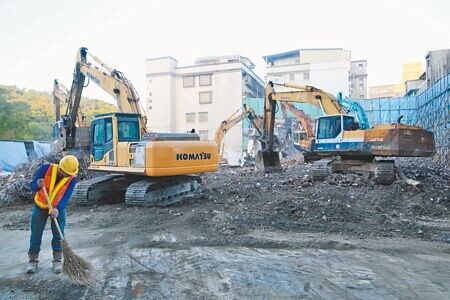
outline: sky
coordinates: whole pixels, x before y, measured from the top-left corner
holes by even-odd
[[[238,54],[248,57],[257,65],[255,71],[263,80],[265,75],[265,64],[262,56],[303,48],[342,48],[351,51],[352,60],[368,60],[368,86],[401,83],[401,64],[411,61],[421,61],[425,67],[425,55],[429,50],[450,49],[450,0],[310,0],[254,0],[189,0],[78,0],[74,1],[32,0],[0,0],[0,84],[51,92],[55,77],[70,88],[77,50],[83,46],[110,66],[123,72],[134,85],[141,96],[145,94],[145,59],[150,58],[171,56],[179,61],[179,66],[193,65],[197,57]],[[113,100],[99,88],[89,86],[84,92],[84,96]]]

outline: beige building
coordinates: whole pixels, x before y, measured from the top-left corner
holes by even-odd
[[[369,98],[387,98],[402,97],[406,95],[411,95],[415,93],[415,90],[417,90],[423,80],[419,79],[423,73],[422,68],[421,62],[408,62],[403,64],[402,65],[402,83],[398,84],[394,84],[369,87]]]
[[[237,55],[210,57],[198,59],[193,66],[178,67],[178,61],[172,57],[152,58],[146,60],[146,79],[147,93],[145,99],[145,105],[150,130],[161,132],[187,132],[194,128],[203,140],[213,140],[216,130],[222,121],[226,119],[237,110],[242,108],[242,98],[249,98],[264,97],[264,83],[253,71],[254,65],[248,58]],[[226,151],[233,151],[241,153],[242,147],[242,126],[234,126],[226,135],[224,141]]]
[[[385,98],[402,97],[404,96],[406,91],[405,86],[405,84],[393,84],[389,85],[385,85],[369,87],[369,98]]]
[[[349,82],[350,60],[351,54],[349,50],[345,50],[341,48],[324,48],[322,49],[299,49],[287,52],[268,55],[263,57],[266,62],[267,80],[282,83],[291,83],[301,85],[311,85],[335,95],[340,92],[347,96],[349,95]]]
[[[403,83],[409,80],[415,80],[419,79],[419,78],[423,72],[423,67],[421,62],[419,61],[415,61],[417,62],[410,62],[402,64],[402,81]]]

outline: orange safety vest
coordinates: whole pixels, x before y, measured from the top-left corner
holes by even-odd
[[[62,178],[56,185],[56,181],[58,170],[58,164],[50,164],[50,165],[44,177],[44,186],[45,186],[51,203],[53,208],[57,206],[62,197],[63,197],[66,190],[74,176]],[[34,198],[35,204],[42,209],[48,209],[47,201],[44,193],[42,189],[39,189]]]

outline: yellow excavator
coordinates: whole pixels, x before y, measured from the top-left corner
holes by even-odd
[[[130,81],[119,71],[108,66],[97,57],[89,54],[87,48],[82,47],[78,50],[72,85],[69,97],[69,101],[74,104],[74,110],[79,105],[86,78],[100,87],[115,98],[120,112],[113,112],[96,116],[90,126],[90,161],[89,170],[109,173],[108,174],[78,183],[72,197],[77,202],[82,204],[110,203],[124,201],[128,204],[145,206],[160,205],[168,205],[178,201],[178,196],[199,191],[200,177],[191,174],[218,171],[218,150],[216,145],[209,141],[201,141],[199,136],[194,133],[162,133],[150,132],[146,126],[146,119],[137,92]],[[92,58],[88,62],[88,55]]]
[[[214,141],[219,148],[219,163],[224,165],[227,164],[227,160],[224,156],[224,148],[223,141],[224,137],[228,131],[238,123],[244,119],[248,118],[258,132],[261,137],[262,133],[262,119],[256,115],[253,109],[248,105],[244,103],[242,112],[240,112],[240,109],[233,113],[230,117],[225,120],[221,122],[220,126],[216,129]]]
[[[53,85],[53,97],[55,118],[55,122],[53,125],[53,138],[52,149],[57,152],[64,151],[75,148],[75,149],[88,150],[89,148],[89,129],[90,125],[82,115],[79,106],[74,110],[74,103],[69,101],[69,93],[70,93],[66,87],[55,78]],[[61,116],[61,102],[66,103],[66,113]]]
[[[274,133],[274,121],[277,101],[307,103],[318,106],[325,114],[317,119],[314,139],[311,144],[311,154],[323,159],[313,162],[313,179],[322,181],[331,172],[338,172],[355,171],[366,172],[373,176],[378,183],[389,184],[395,180],[394,167],[395,160],[389,159],[376,160],[375,158],[402,157],[428,157],[435,154],[435,145],[433,133],[417,126],[400,123],[400,117],[397,123],[376,125],[368,129],[360,129],[354,117],[348,114],[347,110],[343,108],[333,95],[311,86],[302,86],[290,84],[278,84],[271,82],[266,85],[264,110],[265,108],[263,137],[267,140],[266,146],[261,153],[264,164],[265,172],[280,171],[281,167],[278,153],[273,149]],[[292,89],[289,91],[275,91],[275,84]]]

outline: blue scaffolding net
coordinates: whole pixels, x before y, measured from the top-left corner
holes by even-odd
[[[450,108],[450,74],[447,74],[433,85],[417,96],[409,96],[397,98],[386,98],[362,100],[357,100],[365,110],[371,125],[377,124],[390,123],[396,122],[399,117],[403,116],[400,122],[408,124],[417,125],[433,132],[435,137],[436,147],[436,153],[434,160],[445,167],[449,168],[450,124],[450,120],[449,116]]]

